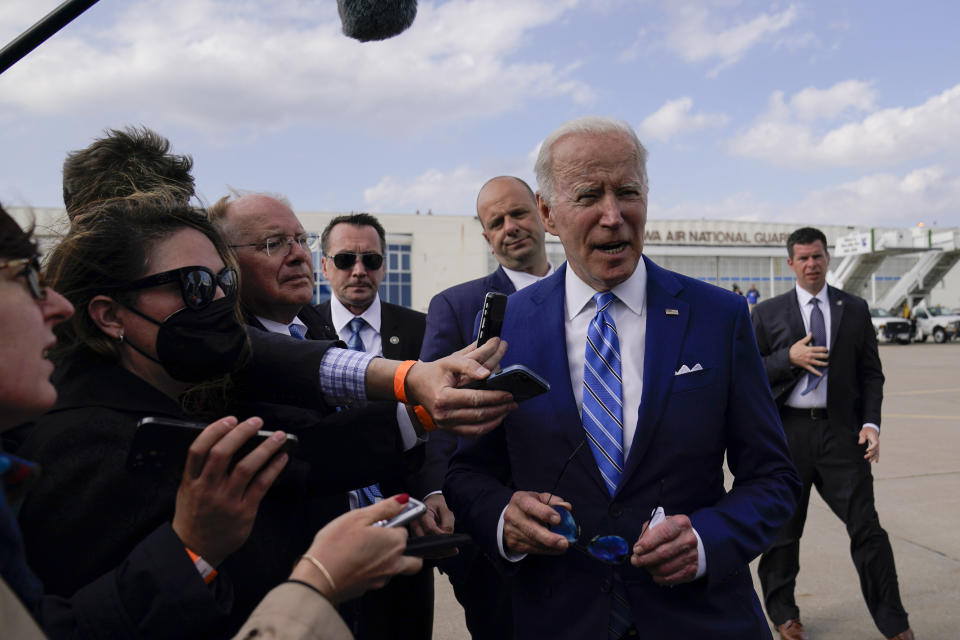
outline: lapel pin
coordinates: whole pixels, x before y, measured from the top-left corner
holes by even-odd
[[[678,316],[679,314],[678,310],[676,309],[671,309],[669,308],[665,310],[665,314],[667,315]]]
[[[389,338],[389,342],[394,345],[396,345],[400,342],[398,336],[392,336]]]

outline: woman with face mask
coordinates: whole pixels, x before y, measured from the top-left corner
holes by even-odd
[[[48,256],[48,283],[67,298],[78,312],[57,328],[55,385],[60,396],[51,411],[13,435],[21,441],[16,454],[37,461],[45,470],[19,511],[29,561],[49,591],[66,597],[118,564],[144,539],[160,539],[154,559],[159,571],[192,570],[203,575],[212,604],[184,604],[179,616],[168,616],[167,624],[179,631],[172,637],[230,637],[271,587],[281,583],[320,525],[306,510],[312,495],[300,475],[287,472],[265,501],[258,501],[288,459],[280,454],[246,485],[214,486],[187,467],[188,476],[179,483],[179,473],[140,473],[129,470],[127,460],[138,421],[145,416],[208,421],[224,414],[229,389],[226,376],[245,361],[248,342],[237,310],[236,275],[225,246],[201,212],[165,202],[154,194],[107,202],[74,219],[69,233]],[[232,467],[226,456],[223,473],[247,469],[243,462]],[[252,418],[236,428],[259,428],[263,421]],[[229,429],[237,421],[228,418],[220,429]],[[222,617],[208,615],[217,607]]]
[[[175,503],[174,526],[162,523],[124,557],[89,584],[73,589],[69,598],[42,595],[42,586],[26,562],[22,537],[12,514],[37,478],[38,466],[0,450],[0,628],[4,637],[29,639],[46,637],[191,637],[217,622],[220,600],[229,601],[229,588],[214,578],[205,581],[179,535],[190,536],[212,559],[242,543],[253,517],[236,506],[245,501],[253,510],[285,462],[282,457],[273,458],[281,444],[277,441],[264,442],[231,470],[226,463],[260,424],[253,420],[236,426],[233,419],[224,419],[205,428],[191,448]],[[401,555],[406,539],[406,530],[370,527],[372,522],[398,514],[403,508],[403,497],[344,515],[320,530],[288,581],[276,588],[258,608],[244,630],[245,635],[271,631],[276,638],[348,639],[350,634],[331,606],[381,584],[393,574],[417,572],[422,561]],[[69,319],[75,310],[68,300],[41,281],[35,244],[0,206],[0,433],[49,409],[58,398],[50,379],[54,367],[46,355],[57,343],[52,329]],[[50,550],[60,557],[82,562],[89,550],[79,538],[66,548]],[[59,460],[49,457],[47,469],[74,465],[73,455],[84,456],[82,444]],[[84,501],[87,489],[82,483],[61,488],[66,500]],[[132,521],[152,505],[134,505],[126,516]],[[214,521],[220,526],[205,532]]]

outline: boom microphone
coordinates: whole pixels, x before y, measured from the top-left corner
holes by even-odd
[[[385,40],[402,32],[413,23],[417,10],[417,0],[338,0],[337,4],[345,35],[363,42],[375,40]]]

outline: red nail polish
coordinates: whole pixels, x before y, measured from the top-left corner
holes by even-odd
[[[409,500],[409,494],[404,493],[396,496],[395,500],[401,504],[407,504]]]

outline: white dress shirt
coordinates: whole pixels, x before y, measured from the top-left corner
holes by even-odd
[[[811,317],[813,305],[811,301],[814,297],[818,300],[824,319],[827,344],[818,346],[826,346],[829,354],[831,335],[831,313],[826,284],[815,296],[798,285],[795,285],[798,302],[805,329],[805,335],[811,333]],[[787,406],[804,409],[809,408],[827,408],[827,392],[829,368],[823,374],[823,378],[815,389],[805,395],[801,395],[807,384],[807,375],[803,376],[800,381],[795,385],[786,401]]]
[[[548,271],[542,276],[537,276],[526,272],[509,269],[501,265],[505,273],[513,285],[516,291],[518,291],[547,277],[553,274],[555,270],[552,264],[548,263]]]

